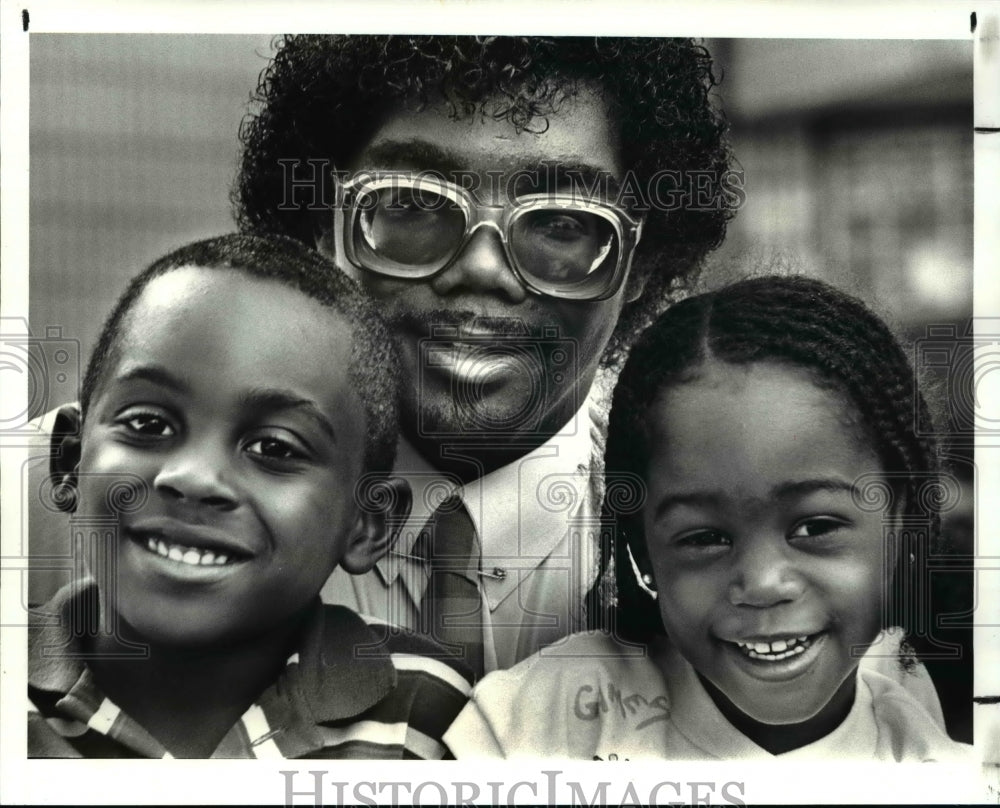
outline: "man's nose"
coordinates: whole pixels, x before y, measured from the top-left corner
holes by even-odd
[[[229,465],[230,461],[225,448],[209,440],[192,442],[169,453],[154,478],[153,489],[167,497],[191,505],[202,505],[222,510],[231,510],[237,507],[238,501],[237,491],[228,479],[230,474]]]
[[[790,555],[795,551],[781,538],[751,540],[745,544],[738,554],[732,570],[732,578],[728,588],[728,598],[733,605],[764,608],[792,602],[801,597],[805,589],[804,581]]]
[[[478,224],[459,254],[447,269],[432,279],[431,288],[440,296],[454,295],[462,292],[500,295],[509,302],[516,304],[524,301],[528,292],[514,273],[507,259],[501,239],[499,227],[496,222],[486,221]]]

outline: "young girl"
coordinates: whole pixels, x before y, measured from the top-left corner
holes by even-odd
[[[606,515],[614,522],[604,557],[613,557],[619,590],[612,633],[578,634],[511,669],[487,677],[445,738],[456,757],[484,755],[613,759],[725,759],[779,756],[912,760],[951,759],[966,752],[898,681],[858,662],[887,626],[919,607],[913,582],[923,580],[916,569],[939,525],[933,509],[937,462],[927,410],[903,351],[886,326],[857,301],[820,282],[802,278],[758,278],[686,300],[662,315],[635,346],[616,386],[609,424]]]

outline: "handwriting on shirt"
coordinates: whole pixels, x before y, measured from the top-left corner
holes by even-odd
[[[583,685],[577,691],[574,704],[574,713],[578,719],[586,721],[594,720],[614,709],[624,719],[630,716],[641,716],[644,718],[636,724],[635,729],[640,730],[653,723],[669,719],[670,712],[669,700],[666,695],[660,695],[650,700],[638,693],[624,694],[613,682],[596,688],[590,685]]]

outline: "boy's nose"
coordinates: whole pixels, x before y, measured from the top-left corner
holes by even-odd
[[[788,557],[785,542],[756,541],[743,548],[733,569],[733,576],[728,589],[728,598],[733,605],[764,608],[794,601],[804,593],[804,583],[799,573]]]
[[[238,502],[236,490],[227,482],[221,458],[212,456],[216,453],[204,446],[199,450],[173,453],[163,464],[152,483],[155,490],[170,498],[224,510],[234,509]]]
[[[528,292],[514,273],[507,260],[497,223],[487,220],[478,225],[453,263],[445,271],[431,279],[431,287],[439,296],[446,296],[462,292],[499,295],[514,305],[524,301]]]

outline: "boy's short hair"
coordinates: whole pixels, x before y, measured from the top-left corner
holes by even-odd
[[[297,290],[324,306],[330,307],[345,319],[352,331],[352,347],[348,375],[363,405],[366,423],[363,473],[392,471],[398,434],[398,359],[388,330],[369,299],[355,283],[322,255],[291,238],[232,234],[188,244],[155,261],[132,280],[105,322],[84,374],[80,406],[85,416],[106,372],[114,363],[127,316],[151,281],[173,270],[185,267],[234,270],[255,278],[275,281]]]

